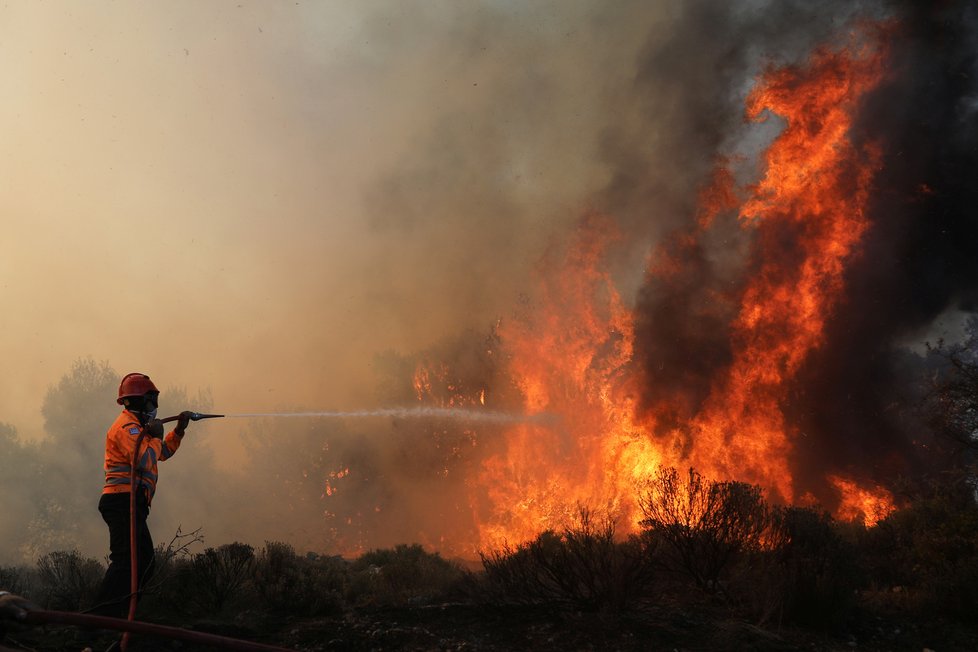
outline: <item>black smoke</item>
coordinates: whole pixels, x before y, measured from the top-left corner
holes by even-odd
[[[743,99],[760,66],[800,63],[818,46],[848,37],[859,21],[885,20],[889,51],[884,82],[863,103],[850,136],[858,147],[879,146],[882,156],[869,209],[870,227],[859,250],[847,264],[845,295],[827,324],[825,345],[812,353],[797,376],[783,408],[795,446],[793,465],[799,491],[810,491],[830,505],[833,492],[824,484],[827,473],[853,474],[887,484],[935,461],[921,445],[929,436],[913,410],[921,398],[916,386],[929,361],[906,349],[907,341],[921,341],[940,316],[952,309],[974,311],[978,292],[978,12],[971,3],[782,3],[735,8],[727,3],[688,2],[670,40],[652,42],[644,53],[636,85],[666,117],[669,129],[661,130],[651,144],[608,136],[606,154],[622,166],[604,193],[604,203],[627,220],[665,230],[667,252],[684,272],[666,279],[650,277],[637,293],[635,360],[645,388],[644,410],[671,410],[672,426],[695,413],[710,391],[711,379],[731,362],[729,325],[746,275],[744,257],[755,234],[736,228],[732,214],[720,214],[708,237],[683,238],[695,232],[696,200],[718,158],[733,151],[755,155],[765,140],[744,137]],[[665,151],[683,175],[655,176],[642,165],[644,149]],[[741,183],[763,171],[741,167],[735,170]]]
[[[871,227],[864,239],[865,245],[848,269],[846,300],[828,329],[825,348],[812,357],[798,381],[805,392],[806,413],[797,415],[802,428],[818,437],[807,439],[799,457],[840,469],[870,469],[876,480],[885,483],[943,461],[930,455],[935,446],[915,412],[921,396],[914,388],[928,361],[908,355],[904,342],[924,338],[934,321],[948,310],[974,311],[978,290],[978,12],[972,3],[951,3],[909,3],[894,8],[900,22],[891,37],[887,79],[867,100],[853,134],[856,140],[882,147],[882,158],[869,211]]]

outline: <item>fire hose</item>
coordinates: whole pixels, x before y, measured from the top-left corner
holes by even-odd
[[[139,589],[138,562],[136,523],[136,493],[138,489],[137,480],[137,472],[140,456],[140,446],[145,435],[145,429],[141,429],[134,448],[130,471],[130,587],[129,606],[127,620],[134,623]],[[204,414],[193,412],[190,417],[191,422],[203,419],[224,417],[224,415],[212,414]],[[129,630],[124,634],[120,645],[122,652],[126,651],[129,638]],[[178,420],[180,415],[160,419],[161,424]]]
[[[279,647],[216,635],[182,629],[174,627],[108,617],[59,611],[34,610],[27,612],[24,622],[33,625],[60,624],[113,630],[131,633],[152,635],[225,649],[247,652],[291,652],[286,648]]]

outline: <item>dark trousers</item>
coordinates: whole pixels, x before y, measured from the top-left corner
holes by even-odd
[[[128,614],[129,598],[131,593],[130,580],[130,493],[125,493],[103,494],[99,502],[99,510],[109,529],[110,541],[109,565],[91,613],[113,617],[126,618]],[[145,494],[141,491],[137,493],[136,508],[137,567],[140,591],[144,588],[151,577],[154,557],[154,545],[146,522],[149,510]]]

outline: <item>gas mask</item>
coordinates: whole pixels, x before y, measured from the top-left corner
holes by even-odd
[[[126,407],[137,416],[142,424],[154,419],[157,417],[158,407],[158,394],[150,393],[142,397],[131,399],[126,403]]]
[[[146,394],[142,414],[143,412],[147,421],[152,420],[157,418],[158,406],[158,395],[152,394]]]

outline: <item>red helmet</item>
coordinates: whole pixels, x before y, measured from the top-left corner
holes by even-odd
[[[117,403],[123,404],[125,398],[140,397],[150,393],[160,394],[157,388],[147,375],[140,373],[129,373],[121,381],[119,388]]]

